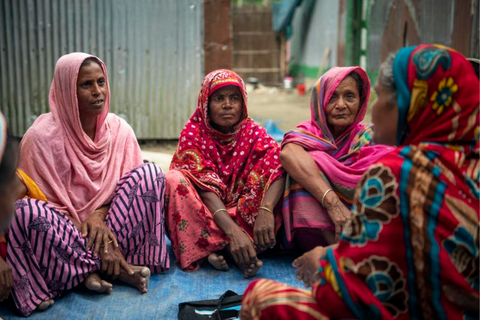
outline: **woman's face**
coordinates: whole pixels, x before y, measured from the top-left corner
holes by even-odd
[[[80,117],[82,119],[91,116],[97,116],[103,112],[105,105],[105,101],[108,90],[106,80],[102,69],[98,63],[90,62],[89,64],[84,66],[80,69],[77,81],[77,95]]]
[[[360,96],[358,86],[356,81],[352,76],[347,76],[339,85],[335,90],[330,99],[326,107],[326,113],[328,125],[335,137],[337,137],[342,133],[353,123],[358,111],[360,104]]]
[[[398,107],[396,97],[396,95],[383,85],[378,80],[374,87],[377,96],[371,107],[372,116],[372,120],[374,127],[373,141],[377,144],[392,145],[396,145],[396,140],[398,121]]]
[[[209,99],[209,115],[212,127],[223,133],[229,133],[233,128],[233,126],[239,122],[242,116],[243,106],[243,99],[240,90],[237,86],[230,85],[219,89],[212,94]]]

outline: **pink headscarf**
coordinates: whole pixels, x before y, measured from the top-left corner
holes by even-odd
[[[303,147],[312,157],[321,171],[337,193],[343,193],[342,199],[348,202],[353,200],[353,190],[363,174],[369,166],[394,148],[382,145],[371,145],[372,130],[371,125],[362,123],[366,113],[370,94],[370,81],[364,70],[359,67],[334,67],[327,71],[317,82],[313,90],[310,103],[311,113],[311,119],[303,122],[295,129],[286,133],[281,147],[289,143],[297,144]],[[326,113],[326,107],[336,89],[340,84],[351,72],[355,72],[360,78],[364,88],[359,94],[363,97],[356,116],[353,122],[339,137],[335,138],[329,128]]]
[[[117,182],[124,174],[142,163],[141,152],[132,128],[122,119],[113,114],[109,114],[110,93],[109,88],[105,101],[105,107],[103,113],[97,117],[96,135],[93,142],[83,130],[80,120],[77,96],[77,79],[81,65],[87,58],[96,57],[85,53],[72,53],[62,56],[57,62],[49,96],[50,112],[39,117],[24,136],[21,144],[19,166],[23,170],[36,182],[51,204],[71,218],[81,222],[85,221],[90,213],[111,201]],[[101,65],[108,86],[108,76],[104,63],[97,58]]]

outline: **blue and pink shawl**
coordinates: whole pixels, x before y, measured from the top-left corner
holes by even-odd
[[[303,122],[295,129],[287,132],[282,143],[282,147],[289,143],[293,143],[302,146],[314,160],[317,165],[321,176],[331,187],[345,204],[350,207],[353,201],[354,190],[361,177],[368,167],[384,155],[394,149],[393,148],[381,145],[371,145],[372,132],[371,124],[361,123],[365,116],[370,94],[370,81],[364,70],[359,67],[334,67],[324,74],[317,82],[312,91],[310,103],[311,119]],[[327,212],[314,197],[288,176],[283,206],[283,213],[287,242],[291,241],[293,229],[302,227],[334,230],[334,226]],[[358,112],[353,122],[344,133],[335,139],[328,125],[325,110],[332,95],[338,86],[352,71],[358,74],[363,83],[362,93],[360,91],[361,103]]]

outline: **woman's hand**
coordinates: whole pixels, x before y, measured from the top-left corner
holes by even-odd
[[[6,263],[4,259],[0,257],[0,302],[5,300],[9,297],[11,290],[13,282],[12,273],[11,267]]]
[[[253,231],[254,237],[254,241],[255,243],[261,251],[271,248],[275,245],[274,219],[274,215],[270,212],[264,209],[260,209],[256,218]]]
[[[255,261],[257,257],[256,256],[256,252],[252,242],[250,238],[241,228],[237,226],[232,232],[226,235],[230,238],[230,251],[234,259],[237,264],[247,264]]]
[[[88,237],[88,241],[86,247],[87,250],[91,250],[93,248],[95,257],[99,253],[102,246],[107,250],[109,244],[113,243],[115,247],[118,247],[118,243],[116,238],[112,231],[108,228],[104,221],[105,221],[105,216],[102,210],[95,210],[81,226],[81,231],[82,237]]]
[[[337,195],[332,192],[330,192],[327,196],[325,203],[325,207],[335,227],[335,241],[338,242],[343,228],[347,221],[352,218],[352,213],[340,200]]]
[[[320,266],[320,260],[326,253],[326,247],[317,246],[317,247],[308,252],[307,252],[300,257],[294,260],[292,264],[297,270],[297,280],[304,282],[305,287],[310,287],[318,280],[317,278],[318,270]]]
[[[127,271],[130,275],[134,275],[134,271],[130,265],[124,258],[122,253],[118,247],[111,243],[106,245],[104,250],[100,250],[100,258],[102,262],[102,266],[101,270],[108,275],[113,277],[114,279],[120,275],[121,268]]]

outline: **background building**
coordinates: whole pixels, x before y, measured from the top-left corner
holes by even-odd
[[[205,74],[217,68],[228,68],[236,71],[246,80],[253,77],[265,85],[281,85],[285,76],[293,76],[298,80],[315,79],[332,66],[359,65],[366,69],[374,82],[380,64],[388,54],[402,47],[422,43],[438,43],[453,47],[467,56],[479,58],[479,0],[134,0],[0,0],[0,108],[7,118],[11,132],[20,137],[41,113],[48,112],[48,95],[56,60],[62,55],[70,52],[81,51],[97,55],[106,63],[109,73],[112,97],[110,109],[130,122],[140,140],[175,139],[196,107],[198,89]]]

